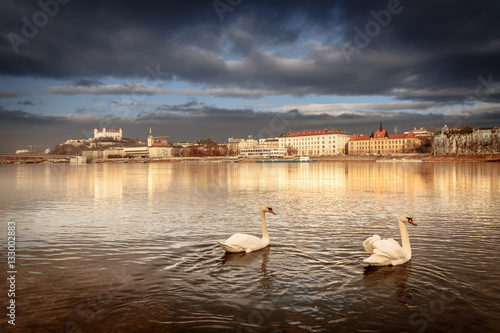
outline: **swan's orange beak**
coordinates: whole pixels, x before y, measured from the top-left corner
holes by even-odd
[[[413,221],[413,219],[412,218],[408,218],[408,222],[416,226],[418,225]]]
[[[276,215],[271,208],[270,210],[269,208],[269,212],[275,215]]]

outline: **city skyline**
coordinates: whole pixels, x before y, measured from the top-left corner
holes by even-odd
[[[500,75],[497,64],[500,53],[499,20],[500,4],[487,1],[474,2],[454,1],[436,3],[419,1],[378,1],[365,3],[312,1],[308,2],[218,1],[181,3],[173,2],[127,2],[42,0],[37,2],[5,2],[1,4],[0,81],[0,152],[12,152],[29,144],[46,144],[51,148],[67,139],[85,139],[93,136],[93,128],[123,129],[126,137],[144,139],[151,127],[154,133],[170,136],[173,141],[191,141],[209,137],[220,143],[230,137],[273,137],[289,131],[339,127],[350,134],[371,133],[381,121],[390,133],[401,133],[420,127],[473,124],[477,127],[500,125]]]

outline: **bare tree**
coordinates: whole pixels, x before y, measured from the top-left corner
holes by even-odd
[[[172,156],[175,157],[179,157],[181,156],[181,152],[182,148],[176,147],[174,147],[171,152]]]
[[[500,152],[500,130],[498,127],[494,127],[493,129],[492,127],[490,139],[489,146],[490,153],[496,153]]]
[[[298,149],[294,147],[291,145],[287,145],[286,148],[287,152],[287,156],[292,156],[297,154],[298,153]]]

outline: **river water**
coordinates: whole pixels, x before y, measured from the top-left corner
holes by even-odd
[[[7,223],[16,222],[15,326],[10,325],[2,313],[2,332],[359,332],[491,332],[499,329],[500,270],[498,265],[500,237],[500,164],[382,163],[241,164],[203,163],[152,163],[146,164],[34,165],[0,166],[0,195],[2,260],[0,278],[6,282]],[[408,263],[394,267],[369,268],[361,261],[367,257],[362,245],[366,238],[375,234],[400,240],[397,218],[408,213],[419,226],[408,225],[413,256]],[[260,206],[269,204],[277,215],[266,214],[271,246],[255,253],[226,255],[216,243],[237,232],[261,235]],[[1,292],[3,312],[7,313],[9,284],[4,281]]]

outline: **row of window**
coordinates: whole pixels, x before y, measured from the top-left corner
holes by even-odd
[[[379,144],[367,146],[356,146],[350,145],[351,149],[364,149],[383,148],[401,148],[412,144],[409,142],[402,144],[389,144],[381,145]]]
[[[321,147],[319,146],[300,146],[300,145],[295,148],[300,149],[318,149],[320,148],[325,149],[325,145],[321,145]],[[335,149],[336,147],[335,145],[331,145],[326,147],[328,150],[328,148],[331,149]]]
[[[349,142],[354,145],[372,145],[381,144],[381,142],[371,141],[358,141],[360,142],[354,141]],[[397,141],[386,142],[382,142],[382,144],[403,144],[404,142],[404,140],[395,140]]]
[[[401,150],[394,149],[388,150],[384,150],[378,149],[380,150],[374,149],[370,150],[360,150],[349,152],[351,154],[361,154],[378,153],[389,154],[396,153],[400,153],[403,151]]]

